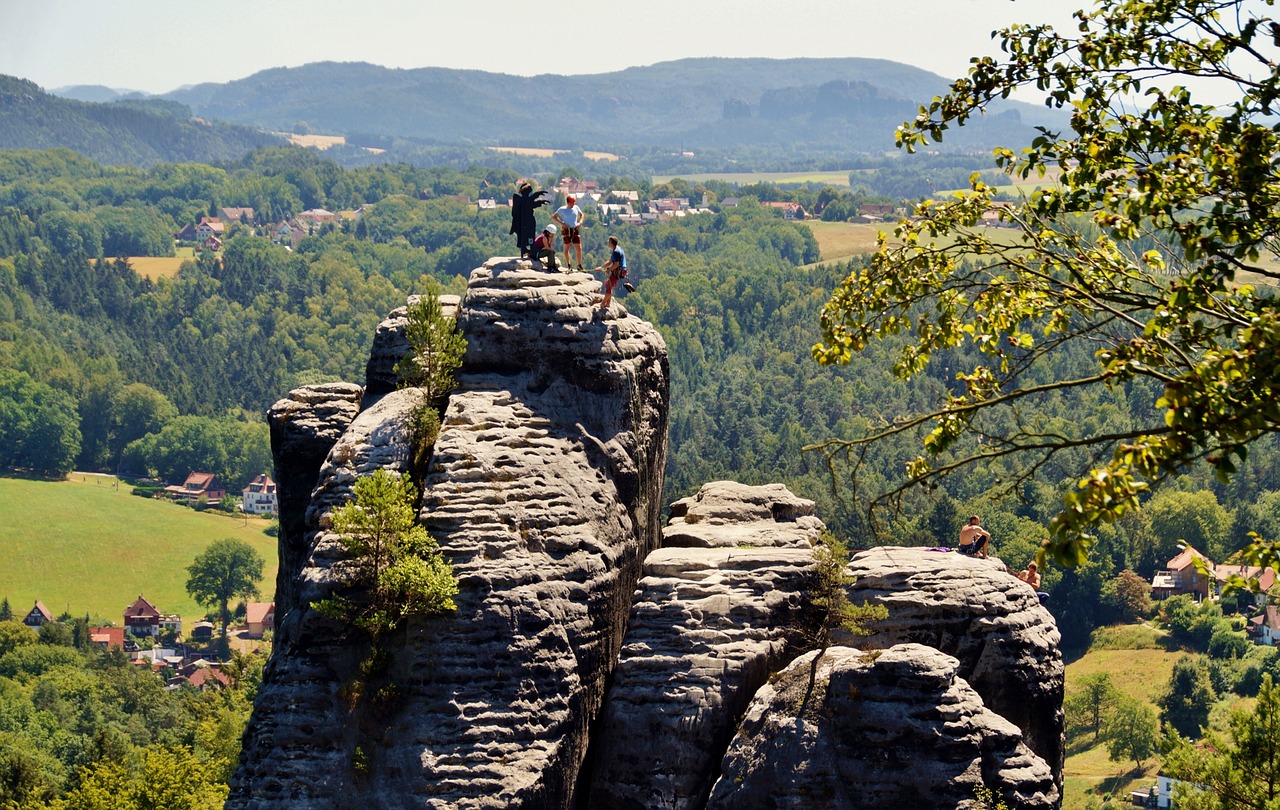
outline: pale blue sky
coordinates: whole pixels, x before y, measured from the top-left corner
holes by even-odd
[[[161,94],[187,84],[231,81],[266,68],[322,61],[364,61],[395,68],[438,66],[530,75],[596,73],[688,57],[875,57],[910,63],[950,78],[964,74],[970,55],[996,53],[989,32],[1012,22],[1046,22],[1068,26],[1073,9],[1092,6],[1092,0],[635,0],[541,4],[511,0],[298,0],[219,0],[211,4],[167,0],[0,0],[0,72],[31,80],[47,89],[85,83]]]

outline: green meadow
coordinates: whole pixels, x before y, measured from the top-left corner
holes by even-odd
[[[276,539],[264,533],[270,522],[261,518],[228,515],[213,511],[201,512],[170,502],[133,496],[128,485],[109,476],[74,473],[67,480],[55,482],[0,477],[0,513],[4,524],[0,539],[0,597],[7,597],[15,614],[24,615],[38,598],[56,615],[64,611],[121,624],[123,609],[141,593],[162,612],[182,614],[186,627],[206,612],[185,593],[186,567],[213,541],[229,536],[250,543],[266,561],[261,589],[263,601],[272,598],[277,567]]]

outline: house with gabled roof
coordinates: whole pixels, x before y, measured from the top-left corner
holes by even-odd
[[[160,611],[140,594],[135,601],[125,608],[123,613],[124,625],[127,630],[135,635],[142,635],[153,636],[159,634],[161,615]]]
[[[276,483],[267,474],[263,473],[255,477],[242,491],[242,511],[251,514],[273,514],[278,512],[278,500]]]
[[[175,241],[184,242],[195,242],[199,241],[199,237],[196,231],[196,226],[192,223],[188,223],[178,232],[174,234]]]
[[[55,617],[41,601],[36,600],[33,607],[23,619],[23,624],[36,629],[47,623],[55,621]]]
[[[208,502],[218,502],[225,494],[225,488],[218,479],[215,473],[191,471],[182,485],[171,485],[164,488],[165,495],[171,499],[189,503],[195,502],[203,498]]]
[[[246,224],[253,224],[255,212],[253,208],[249,207],[224,207],[219,210],[219,215],[222,220],[226,222],[238,222]]]
[[[246,622],[247,628],[246,635],[251,638],[262,638],[266,632],[274,630],[274,602],[267,603],[255,602],[246,603]]]
[[[205,217],[201,217],[201,221],[195,226],[195,232],[198,240],[203,241],[212,235],[221,238],[225,232],[225,224],[215,217]]]
[[[125,643],[125,628],[119,627],[103,626],[105,627],[92,627],[88,628],[90,643],[104,649],[124,649]]]
[[[1256,566],[1220,564],[1214,567],[1215,591],[1215,597],[1220,597],[1230,577],[1237,576],[1247,580],[1256,580],[1260,591],[1251,595],[1254,605],[1264,605],[1267,600],[1267,593],[1276,582],[1276,573],[1271,567],[1263,568]]]
[[[1181,594],[1190,594],[1198,601],[1211,597],[1215,564],[1201,553],[1188,545],[1176,556],[1167,563],[1165,570],[1156,573],[1152,581],[1152,599],[1162,599]],[[1207,567],[1208,573],[1202,573],[1200,567]]]

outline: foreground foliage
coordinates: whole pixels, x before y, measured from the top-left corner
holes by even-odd
[[[906,482],[888,492],[890,501],[915,484],[931,484],[955,470],[1017,457],[1021,464],[1001,486],[1014,493],[1062,456],[1071,456],[1082,474],[1052,521],[1048,552],[1067,566],[1083,563],[1099,524],[1120,520],[1157,486],[1203,460],[1223,482],[1238,470],[1251,444],[1280,428],[1280,306],[1271,294],[1244,282],[1250,276],[1269,282],[1280,275],[1269,263],[1280,226],[1280,135],[1272,126],[1280,78],[1273,56],[1275,23],[1261,12],[1272,5],[1232,0],[1105,0],[1092,12],[1080,12],[1074,36],[1043,26],[1015,26],[1000,33],[1005,59],[977,59],[969,75],[898,132],[908,150],[938,139],[995,100],[1027,86],[1046,92],[1049,105],[1072,110],[1070,131],[1044,133],[1023,153],[997,149],[996,164],[1023,177],[1057,166],[1062,181],[1004,209],[993,208],[993,189],[976,180],[970,192],[918,207],[919,219],[898,228],[899,245],[883,244],[872,265],[853,274],[834,292],[822,316],[823,338],[812,353],[822,363],[843,363],[875,342],[903,335],[893,373],[907,380],[970,347],[941,406],[824,446],[826,452],[865,462],[868,445],[928,425],[923,454],[908,465]],[[1149,400],[1121,428],[1091,429],[1089,423],[1052,424],[1035,413],[1057,394],[1083,388],[1125,389]],[[1021,237],[1013,248],[991,238],[981,219],[992,210]],[[1199,92],[1229,92],[1226,105],[1198,102],[1180,82],[1194,79]],[[1051,362],[1077,345],[1088,347],[1092,360],[1071,367]]]

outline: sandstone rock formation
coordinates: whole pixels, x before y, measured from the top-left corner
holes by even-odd
[[[808,810],[880,808],[976,808],[976,789],[985,784],[1011,808],[1057,808],[1058,792],[1050,768],[1023,743],[1019,728],[985,707],[980,696],[958,675],[959,661],[923,645],[905,644],[870,653],[835,646],[820,657],[816,650],[798,658],[756,696],[724,760],[724,774],[713,789],[707,810]]]
[[[309,607],[341,586],[346,550],[328,530],[331,511],[349,500],[355,480],[379,468],[408,473],[413,455],[407,425],[417,392],[395,390],[394,364],[406,349],[403,307],[378,326],[363,388],[342,384],[301,388],[273,406],[270,417],[282,501],[275,655],[268,665],[228,801],[228,808],[597,808],[814,807],[965,807],[979,782],[995,787],[1011,808],[1055,807],[1062,754],[1062,668],[1056,629],[1032,592],[992,562],[908,549],[877,549],[854,557],[851,597],[886,603],[891,615],[866,642],[885,650],[873,656],[835,647],[817,661],[818,687],[808,696],[795,687],[809,682],[812,614],[805,591],[820,530],[813,504],[782,487],[716,482],[672,505],[670,524],[660,531],[660,501],[666,454],[668,375],[666,348],[657,332],[616,303],[607,313],[593,306],[599,283],[587,274],[542,274],[524,260],[494,259],[472,273],[464,299],[449,304],[470,344],[426,471],[420,516],[461,580],[456,614],[414,620],[374,656],[367,639]]]
[[[656,331],[615,304],[608,313],[591,306],[599,284],[587,274],[539,274],[525,261],[493,260],[474,272],[457,317],[470,345],[426,476],[422,518],[452,563],[461,583],[457,614],[412,622],[383,672],[361,672],[367,653],[346,631],[309,608],[309,602],[330,592],[342,551],[325,530],[329,510],[348,496],[354,477],[376,466],[406,470],[409,454],[403,420],[413,393],[387,393],[361,413],[329,453],[305,519],[310,555],[293,575],[294,607],[278,623],[276,650],[261,689],[227,807],[377,807],[568,808],[585,754],[588,726],[598,714],[644,555],[658,545],[661,481],[666,454],[667,364],[665,346]],[[372,388],[382,391],[393,352],[371,359]],[[395,317],[381,329],[380,352],[395,341]]]
[[[803,596],[812,565],[812,545],[822,525],[813,516],[814,502],[798,498],[781,485],[750,487],[732,482],[706,484],[697,495],[672,505],[673,520],[663,531],[664,548],[649,555],[633,605],[631,619],[594,750],[594,772],[587,806],[602,808],[664,808],[693,810],[704,806],[723,753],[748,702],[767,677],[799,651],[806,604]],[[669,547],[673,539],[689,547]]]
[[[1064,755],[1062,704],[1064,685],[1064,666],[1059,648],[1060,636],[1054,620],[1029,586],[1007,573],[1001,562],[917,549],[884,547],[857,554],[851,560],[850,571],[857,579],[849,594],[852,600],[885,604],[890,614],[860,646],[886,647],[905,642],[923,643],[959,659],[959,673],[981,696],[988,707],[1022,729],[1029,747],[1045,760],[1060,778]]]

